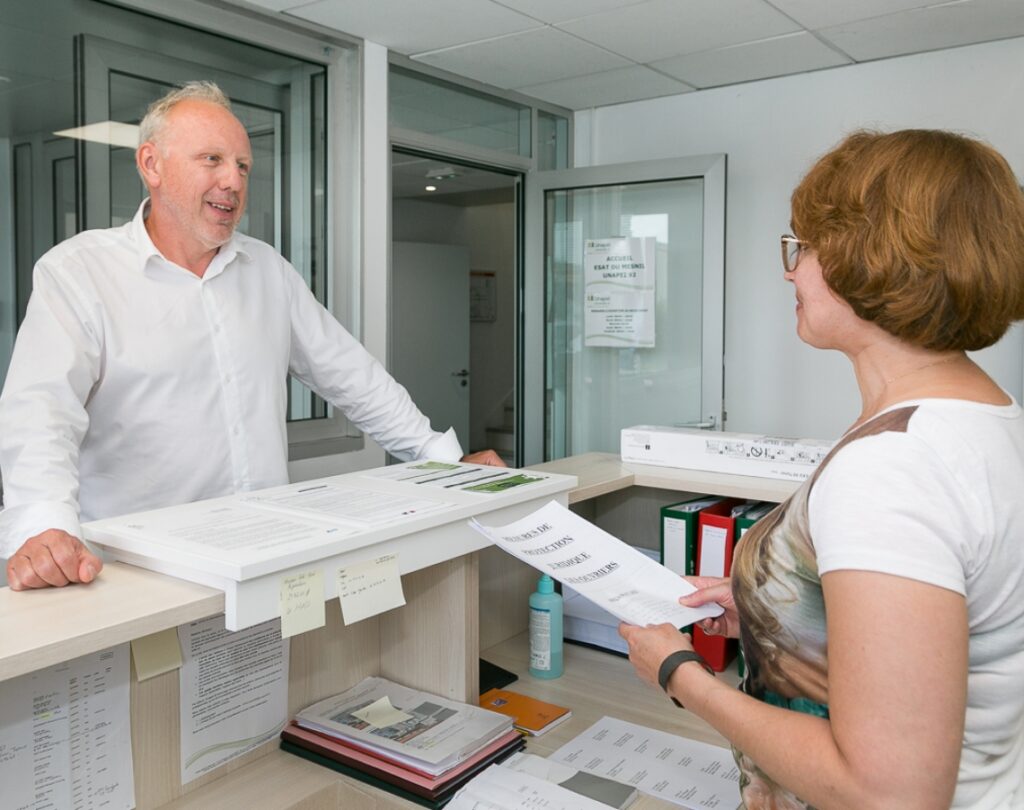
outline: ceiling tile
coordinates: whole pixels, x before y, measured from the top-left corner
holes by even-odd
[[[537,30],[434,52],[412,56],[418,61],[499,87],[506,88],[536,84],[608,70],[630,65],[628,60],[553,28],[546,27]]]
[[[811,30],[932,5],[936,5],[936,0],[857,0],[853,2],[849,0],[772,0],[773,5],[806,28]]]
[[[320,0],[293,9],[287,13],[382,45],[404,54],[428,51],[523,31],[538,27],[538,23],[532,19],[488,0],[432,0],[428,3],[418,0]]]
[[[546,23],[560,23],[604,11],[636,5],[647,0],[495,0],[501,4]],[[295,2],[295,0],[284,0],[288,2]]]
[[[536,85],[516,88],[521,92],[574,110],[689,92],[693,87],[642,66],[634,66],[600,73]]]
[[[924,9],[898,13],[823,29],[819,33],[824,38],[858,61],[862,61],[982,42],[1024,35],[1024,4],[1019,0],[962,0]]]
[[[591,15],[558,26],[563,29],[640,63],[646,63],[675,56],[798,31],[799,26],[761,0],[649,0],[642,4]]]
[[[849,59],[823,44],[810,33],[802,32],[760,41],[671,58],[653,63],[650,66],[699,88],[711,87],[790,74],[852,63]]]

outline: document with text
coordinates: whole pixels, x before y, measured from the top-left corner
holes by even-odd
[[[457,462],[421,461],[383,468],[369,473],[369,477],[408,483],[428,489],[440,489],[482,494],[494,494],[548,480],[549,476],[543,473],[523,472],[517,469],[482,465],[474,465]]]
[[[730,750],[614,718],[605,716],[587,730],[550,755],[551,759],[591,773],[631,785],[642,792],[674,804],[694,810],[717,807],[721,810],[733,810],[740,804],[739,773]]]
[[[679,606],[678,597],[695,590],[685,580],[632,547],[590,523],[556,502],[552,501],[524,518],[504,526],[488,527],[473,519],[469,524],[510,554],[566,585],[623,621],[636,625],[669,623],[682,627],[723,612],[721,607],[714,603],[697,608]]]
[[[288,641],[281,638],[279,620],[274,620],[236,632],[225,631],[223,615],[181,625],[178,629],[183,657],[180,673],[180,747],[182,784],[187,784],[202,775],[276,737],[288,721]]]
[[[101,807],[110,810],[127,810],[135,806],[130,722],[129,647],[126,643],[5,681],[0,706],[0,791],[3,810],[33,810],[37,808],[67,808],[71,810],[90,810]]]

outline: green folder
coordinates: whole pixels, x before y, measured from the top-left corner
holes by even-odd
[[[720,502],[725,498],[702,495],[695,495],[683,501],[661,507],[660,513],[661,561],[664,566],[675,573],[685,576],[693,576],[696,572],[696,557],[699,511]]]
[[[735,540],[740,540],[745,532],[757,522],[775,508],[777,504],[769,502],[755,502],[741,514],[737,516],[736,523],[736,533]]]

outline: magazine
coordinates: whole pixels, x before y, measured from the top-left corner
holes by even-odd
[[[338,739],[356,747],[365,749],[417,771],[435,776],[452,768],[500,735],[511,729],[512,721],[509,717],[474,706],[405,687],[380,677],[369,677],[347,691],[318,702],[298,713],[295,720],[298,725]]]

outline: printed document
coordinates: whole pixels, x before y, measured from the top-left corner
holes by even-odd
[[[3,682],[0,710],[0,793],[4,810],[32,810],[44,807],[50,808],[127,810],[135,806],[131,740],[129,684],[129,644],[123,644]]]
[[[387,467],[367,474],[374,478],[406,482],[427,488],[444,489],[486,494],[492,494],[542,481],[549,480],[544,473],[524,473],[518,470],[484,465],[473,465],[455,462],[422,461]]]
[[[181,778],[184,784],[276,737],[288,721],[287,699],[289,642],[281,638],[278,619],[236,632],[225,631],[223,615],[179,626],[183,660],[180,675]]]
[[[443,501],[409,497],[359,488],[330,481],[321,480],[296,484],[242,497],[243,502],[283,511],[288,514],[300,513],[312,518],[339,520],[359,528],[368,528],[423,514],[452,509],[451,505]]]
[[[610,810],[608,805],[578,794],[542,778],[523,771],[517,771],[498,765],[492,765],[477,776],[461,789],[447,806],[448,810],[563,810]]]
[[[678,604],[678,597],[696,590],[679,576],[647,557],[641,552],[600,529],[559,504],[553,501],[523,519],[501,527],[487,527],[472,519],[470,524],[504,550],[542,572],[561,582],[623,621],[636,625],[668,623],[680,627],[723,613],[722,608],[714,603],[696,608],[687,608]]]
[[[730,750],[606,716],[580,735],[550,755],[551,759],[591,773],[634,786],[642,792],[683,807],[701,810],[708,808],[734,809],[740,804],[739,773]]]

